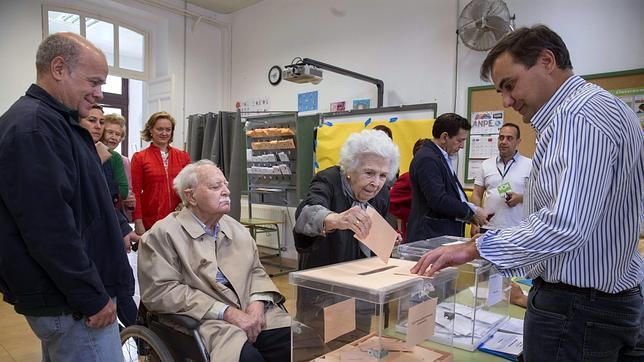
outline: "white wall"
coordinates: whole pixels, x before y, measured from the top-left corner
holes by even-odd
[[[35,57],[38,44],[42,40],[41,11],[40,3],[35,1],[0,1],[0,45],[3,55],[0,59],[0,69],[2,69],[2,87],[0,87],[0,114],[4,113],[18,98],[24,94],[29,85],[36,81]]]
[[[290,64],[294,57],[307,57],[383,80],[385,85],[385,105],[393,105],[437,102],[441,113],[451,109],[453,98],[453,83],[456,17],[456,3],[452,1],[407,0],[403,1],[369,0],[337,1],[313,0],[308,1],[286,0],[266,0],[233,14],[233,54],[232,97],[234,101],[255,97],[269,96],[272,110],[297,110],[297,93],[319,90],[319,110],[329,111],[329,103],[345,100],[349,109],[354,98],[371,98],[373,106],[376,101],[376,87],[368,83],[325,71],[323,81],[318,85],[283,82],[275,88],[266,81],[270,66]]]
[[[172,109],[166,110],[174,115],[179,123],[175,131],[174,146],[183,147],[185,125],[184,118],[191,114],[221,110],[228,97],[229,87],[225,82],[224,68],[228,73],[229,60],[222,59],[222,55],[231,53],[222,40],[222,29],[203,20],[194,28],[194,18],[185,18],[169,10],[130,1],[106,0],[58,0],[47,2],[47,5],[78,10],[128,24],[149,34],[151,60],[150,80],[173,74],[174,82]],[[0,114],[4,112],[35,80],[35,52],[42,38],[42,1],[34,0],[0,1],[0,45],[4,51],[0,61],[0,69],[4,70],[3,85],[0,89]],[[192,6],[187,6],[191,12],[214,19],[224,25],[229,17]],[[173,7],[183,9],[185,5],[183,1],[175,0],[166,2]],[[145,110],[138,121],[143,123],[149,115]]]
[[[273,65],[285,66],[296,56],[312,58],[381,79],[385,82],[385,106],[437,101],[439,113],[453,111],[454,91],[457,90],[456,111],[462,114],[467,110],[467,87],[485,84],[478,78],[479,68],[486,53],[471,50],[459,43],[458,79],[456,88],[454,71],[457,16],[469,1],[463,0],[354,0],[350,1],[332,0],[266,0],[233,14],[232,101],[268,96],[273,110],[297,110],[297,93],[319,90],[319,111],[328,111],[330,101],[350,100],[368,96],[374,104],[376,97],[375,86],[325,71],[323,81],[318,85],[283,82],[274,88],[267,81],[267,70]],[[559,33],[567,42],[577,74],[587,74],[644,67],[644,48],[642,44],[644,29],[641,17],[644,12],[644,2],[640,0],[583,0],[557,1],[507,0],[510,12],[516,15],[516,26],[544,23]]]

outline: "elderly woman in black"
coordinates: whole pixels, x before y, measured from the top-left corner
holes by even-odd
[[[341,148],[339,166],[333,166],[317,173],[311,183],[309,193],[297,208],[294,232],[295,245],[299,254],[299,266],[300,270],[371,256],[369,249],[352,235],[367,236],[371,226],[371,220],[365,211],[369,205],[375,208],[384,218],[389,206],[389,190],[385,186],[388,180],[392,180],[399,167],[399,149],[384,132],[375,130],[365,130],[351,135]]]

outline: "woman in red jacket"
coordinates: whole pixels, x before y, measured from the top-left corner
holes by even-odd
[[[408,243],[406,232],[407,224],[411,208],[412,196],[412,188],[408,171],[399,176],[390,190],[390,201],[389,212],[398,219],[398,228],[402,235],[403,239],[402,243]],[[429,139],[418,139],[415,143],[413,147],[412,155],[415,155],[425,141],[429,141]]]
[[[147,230],[151,228],[153,224],[175,210],[180,201],[173,188],[173,181],[176,175],[187,165],[192,161],[186,152],[170,146],[173,139],[173,135],[176,123],[174,118],[166,112],[156,112],[150,116],[144,128],[141,132],[141,136],[144,141],[151,142],[148,148],[133,154],[131,165],[132,189],[136,199],[136,204],[133,216],[136,234],[141,235]]]

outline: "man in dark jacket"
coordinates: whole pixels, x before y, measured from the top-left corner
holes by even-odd
[[[27,91],[0,119],[0,289],[6,302],[13,304],[16,312],[25,315],[32,329],[42,342],[43,360],[122,360],[113,297],[129,284],[125,275],[132,274],[124,250],[122,234],[101,169],[100,162],[89,133],[78,124],[79,117],[87,116],[92,104],[103,98],[100,88],[105,82],[108,68],[104,54],[84,38],[72,33],[57,33],[46,38],[39,47],[36,60],[37,80]]]
[[[486,223],[487,215],[484,210],[468,202],[465,192],[456,175],[455,165],[452,165],[451,157],[455,156],[464,146],[467,134],[471,127],[465,118],[453,113],[445,113],[437,118],[432,129],[433,139],[429,142],[425,142],[422,147],[415,155],[411,163],[409,172],[412,188],[412,205],[407,228],[407,240],[411,242],[444,235],[464,236],[464,222],[470,222],[480,225]]]

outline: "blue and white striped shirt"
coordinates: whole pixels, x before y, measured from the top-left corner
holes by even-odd
[[[559,282],[580,287],[594,288],[609,293],[615,293],[637,286],[644,279],[643,261],[637,249],[640,218],[644,212],[644,134],[635,113],[621,101],[603,89],[576,76],[572,76],[565,82],[534,116],[531,122],[539,135],[531,175],[527,184],[524,202],[528,216],[518,226],[488,233],[477,240],[477,246],[482,257],[493,262],[504,275],[526,275],[531,278],[540,277],[548,282]]]

